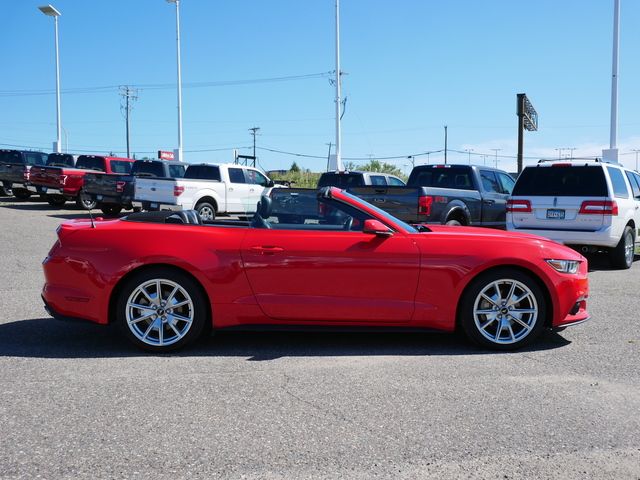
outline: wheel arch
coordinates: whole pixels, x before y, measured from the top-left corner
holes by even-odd
[[[132,277],[142,272],[156,268],[163,268],[184,274],[192,279],[200,290],[200,292],[205,300],[205,307],[207,314],[207,321],[204,326],[211,326],[213,315],[211,302],[205,288],[200,279],[187,270],[176,265],[165,263],[153,263],[140,266],[129,271],[121,277],[111,291],[108,304],[108,312],[107,323],[110,324],[114,323],[117,299],[127,281]]]
[[[455,219],[459,221],[464,226],[468,226],[470,223],[470,214],[466,206],[462,205],[452,205],[447,211],[443,218],[443,224],[446,224],[447,221]]]
[[[481,276],[495,271],[502,270],[506,268],[516,270],[528,276],[534,281],[541,290],[545,298],[546,307],[545,310],[545,327],[551,327],[554,316],[554,305],[553,298],[547,285],[541,277],[534,271],[521,265],[513,264],[502,264],[500,265],[495,265],[474,273],[474,275],[468,278],[460,294],[456,305],[455,322],[455,329],[459,330],[461,326],[461,306],[463,299],[474,280]]]
[[[209,203],[214,207],[216,213],[220,212],[219,211],[219,204],[216,198],[210,194],[206,194],[201,197],[199,197],[196,201],[195,200],[192,208],[197,209],[198,205],[204,202]]]

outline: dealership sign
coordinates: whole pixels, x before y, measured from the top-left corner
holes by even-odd
[[[171,161],[174,160],[174,153],[170,151],[166,151],[158,150],[158,158],[161,160],[167,160]]]

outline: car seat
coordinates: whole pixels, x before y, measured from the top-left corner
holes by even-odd
[[[264,195],[262,195],[260,200],[257,205],[257,210],[253,218],[251,223],[251,227],[256,228],[262,228],[271,229],[271,224],[266,220],[271,216],[272,206],[272,202],[271,198]]]
[[[178,211],[174,212],[166,218],[165,223],[185,224],[189,224],[202,225],[202,221],[200,215],[194,210],[185,210],[183,211]]]

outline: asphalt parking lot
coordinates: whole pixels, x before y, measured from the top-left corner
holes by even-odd
[[[64,220],[86,215],[71,205],[59,210],[39,202],[19,202],[2,196],[0,203],[2,317],[0,321],[0,478],[244,478],[248,479],[337,478],[423,478],[640,479],[640,260],[628,271],[611,271],[599,257],[592,262],[590,307],[592,321],[558,333],[548,333],[530,348],[514,353],[491,353],[476,349],[456,336],[432,334],[359,334],[223,333],[205,340],[194,348],[175,355],[157,356],[141,353],[122,339],[114,329],[79,323],[61,323],[48,317],[39,298],[43,280],[40,263],[55,240],[55,227]]]

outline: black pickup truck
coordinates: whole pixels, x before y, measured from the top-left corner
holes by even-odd
[[[140,177],[173,178],[183,178],[188,164],[180,162],[156,160],[137,160],[133,164],[130,174],[122,175],[110,175],[102,173],[89,173],[85,175],[83,191],[98,203],[100,209],[107,215],[116,215],[124,209],[133,209],[135,189],[135,178]]]
[[[30,184],[30,168],[35,165],[45,166],[48,158],[47,153],[32,151],[8,150],[0,150],[0,181],[5,192],[11,192],[17,199],[26,199],[30,197],[32,193],[43,193]]]
[[[470,165],[421,165],[414,167],[410,175],[406,187],[383,187],[377,186],[348,188],[349,192],[386,211],[405,222],[414,224],[429,223],[456,225],[485,226],[504,229],[506,218],[506,201],[512,190],[515,182],[507,172],[489,167]]]

